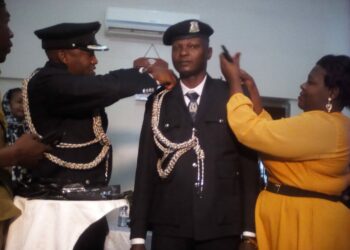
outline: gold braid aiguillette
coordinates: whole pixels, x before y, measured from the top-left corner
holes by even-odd
[[[61,148],[68,148],[70,149],[87,147],[88,146],[99,142],[103,146],[100,152],[95,158],[95,159],[87,163],[81,163],[69,162],[62,159],[50,153],[44,153],[44,156],[49,160],[57,165],[70,169],[79,170],[84,170],[91,169],[97,166],[108,154],[110,146],[111,145],[109,140],[103,129],[102,124],[101,116],[97,114],[93,118],[93,123],[92,125],[95,136],[93,140],[86,142],[77,144],[75,143],[64,143],[62,142],[55,146]],[[31,118],[28,96],[28,83],[33,76],[38,72],[36,70],[28,79],[24,79],[23,83],[22,92],[24,111],[25,115],[25,119],[31,133],[37,135],[42,139],[42,135],[39,134],[35,128]],[[105,175],[107,179],[108,173],[108,164],[106,164]]]
[[[180,143],[176,143],[172,142],[165,137],[159,129],[159,122],[162,104],[165,94],[170,91],[165,89],[157,94],[154,98],[152,109],[151,125],[153,133],[153,137],[156,145],[163,154],[163,156],[158,160],[157,165],[157,169],[158,173],[161,178],[167,178],[174,168],[178,160],[183,154],[192,149],[193,149],[197,157],[197,175],[196,186],[201,194],[203,190],[204,184],[204,163],[205,155],[199,143],[199,139],[196,135],[196,131],[193,127],[191,139]],[[167,166],[163,170],[162,166],[165,161],[171,154],[173,154],[168,162]]]

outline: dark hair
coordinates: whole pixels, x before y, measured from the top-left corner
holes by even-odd
[[[18,92],[20,92],[23,90],[20,88],[12,88],[14,89],[10,89],[8,92],[8,100],[11,101],[11,98],[12,100],[14,94]]]
[[[5,4],[4,0],[0,0],[0,8],[4,7],[6,4]]]
[[[316,64],[320,66],[326,70],[325,85],[330,89],[339,88],[339,94],[338,98],[341,108],[346,107],[350,108],[350,57],[343,55],[326,55],[320,59]]]

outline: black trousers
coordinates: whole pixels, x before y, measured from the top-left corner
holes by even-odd
[[[202,241],[197,241],[191,238],[173,237],[166,236],[154,234],[152,236],[152,250],[237,250],[241,241],[239,236],[232,236]]]
[[[102,218],[97,221],[93,223],[88,227],[86,229],[80,236],[77,241],[73,249],[74,250],[103,250],[106,237],[109,232],[108,222],[107,221],[106,216],[103,216]]]

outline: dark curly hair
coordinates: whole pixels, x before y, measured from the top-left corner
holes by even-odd
[[[320,59],[316,64],[320,66],[326,70],[325,85],[330,89],[339,88],[339,94],[338,99],[340,106],[343,110],[344,107],[350,108],[350,57],[343,55],[326,55]]]

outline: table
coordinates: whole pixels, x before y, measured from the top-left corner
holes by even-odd
[[[77,240],[83,231],[91,224],[107,214],[114,209],[119,207],[126,206],[128,202],[124,199],[116,200],[82,201],[60,200],[45,200],[35,199],[31,200],[22,197],[16,196],[13,203],[22,211],[22,214],[10,224],[5,250],[69,250],[73,248]]]

